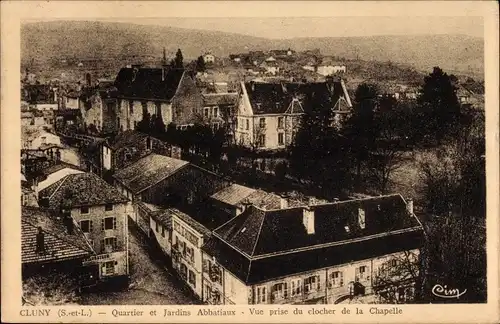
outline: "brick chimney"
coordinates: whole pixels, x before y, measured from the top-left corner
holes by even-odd
[[[410,199],[407,199],[406,208],[407,206],[407,210],[412,216],[414,212],[413,198],[412,200],[412,198],[408,198]]]
[[[315,232],[315,219],[314,210],[312,210],[309,206],[303,208],[303,224],[306,230],[307,234],[311,235],[316,233]]]

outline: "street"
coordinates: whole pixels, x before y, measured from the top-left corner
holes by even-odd
[[[129,290],[114,292],[97,292],[87,293],[81,296],[81,303],[87,305],[156,305],[195,304],[200,303],[190,292],[165,265],[165,260],[161,260],[153,255],[141,236],[134,230],[129,231],[130,281]]]

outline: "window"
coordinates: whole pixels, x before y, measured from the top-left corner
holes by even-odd
[[[91,220],[83,220],[81,221],[80,222],[80,227],[83,233],[88,233],[92,232],[92,229],[93,225]]]
[[[250,122],[247,118],[246,120],[246,130],[249,130],[249,122]]]
[[[262,287],[257,287],[257,303],[266,303],[266,287],[264,286],[260,286]]]
[[[133,102],[129,102],[129,110],[130,114],[133,114],[134,109],[133,108]]]
[[[101,249],[103,253],[110,253],[117,249],[117,238],[115,237],[108,237],[102,240],[102,245]]]
[[[196,287],[196,276],[194,272],[190,270],[189,271],[188,282],[194,286],[192,287]]]
[[[309,293],[313,291],[321,289],[320,288],[320,280],[319,276],[313,276],[306,278],[304,281],[304,289],[305,293]]]
[[[102,220],[102,229],[105,230],[111,230],[116,229],[116,217],[107,217]]]
[[[105,207],[105,211],[112,211],[113,209],[113,204],[106,204]]]
[[[114,274],[115,272],[115,261],[108,261],[110,262],[105,262],[103,265],[103,274],[110,275]]]
[[[155,231],[158,232],[159,232],[159,223],[155,221]]]
[[[261,147],[265,147],[265,135],[259,135],[258,140],[258,146]]]
[[[302,288],[302,284],[301,279],[291,280],[291,296],[293,297],[301,294]]]
[[[204,272],[208,273],[210,270],[211,263],[210,260],[206,259],[203,259],[202,270]]]
[[[398,260],[396,259],[392,259],[390,265],[391,263],[391,267],[396,267],[398,264]]]
[[[147,137],[146,142],[146,149],[151,150],[152,148],[152,142],[150,137]]]
[[[262,128],[266,127],[265,126],[265,118],[260,118],[259,122],[259,126]]]
[[[217,131],[219,128],[219,123],[213,123],[212,126],[213,130]]]
[[[88,206],[84,206],[80,208],[81,215],[82,214],[88,214],[89,212],[89,208]]]
[[[42,136],[41,139],[42,144],[46,144],[46,136]]]
[[[181,277],[185,280],[187,279],[187,269],[186,265],[185,265],[181,263],[180,266],[180,273]]]
[[[284,118],[282,117],[278,117],[278,128],[282,129],[283,127],[284,129]]]
[[[284,145],[284,134],[282,133],[278,133],[278,145]]]
[[[165,236],[166,230],[164,226],[162,226],[162,235],[161,233],[162,237],[164,237],[165,239],[166,234]]]
[[[204,111],[204,116],[205,118],[209,118],[209,108],[205,108]]]
[[[275,300],[278,299],[285,299],[287,296],[287,283],[276,283],[272,288],[272,295]]]
[[[218,117],[218,107],[214,107],[213,110],[213,117]]]
[[[343,272],[339,271],[335,271],[330,274],[330,282],[329,286],[332,287],[339,287],[343,286]]]
[[[361,266],[355,269],[356,273],[355,276],[356,281],[367,280],[368,280],[367,271],[367,266]]]

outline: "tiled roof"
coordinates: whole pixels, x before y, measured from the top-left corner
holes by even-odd
[[[239,274],[242,280],[256,281],[301,271],[305,271],[377,255],[391,253],[410,245],[416,248],[421,243],[422,227],[415,217],[407,212],[406,204],[400,195],[387,196],[310,206],[314,214],[314,234],[308,234],[303,223],[304,208],[291,208],[267,211],[252,207],[213,231],[216,238],[206,247],[206,251],[218,258],[226,258],[251,262],[244,272]],[[359,208],[365,211],[365,229],[361,228],[358,223]],[[406,231],[410,232],[417,231],[416,238],[413,245],[407,238]],[[222,256],[220,251],[234,251],[228,256]],[[289,268],[278,266],[285,263],[294,265]],[[236,265],[235,275],[240,269]],[[232,267],[229,261],[225,266]],[[347,225],[349,230],[344,229]],[[269,270],[273,267],[278,269]]]
[[[172,175],[187,164],[188,162],[157,154],[151,154],[118,171],[114,174],[114,178],[124,185],[135,194],[139,193],[162,180]]]
[[[47,167],[40,170],[41,174],[47,176],[56,172],[67,168],[80,171],[84,172],[82,171],[84,170],[79,167],[69,163],[61,161],[58,161],[57,164],[51,165]]]
[[[233,184],[219,191],[212,196],[213,199],[217,200],[229,205],[236,205],[240,203],[243,199],[247,198],[247,197],[256,190],[251,188],[237,184]]]
[[[51,208],[58,208],[67,194],[71,194],[67,199],[68,204],[72,207],[100,205],[111,203],[124,203],[129,200],[116,189],[107,183],[103,179],[92,173],[80,173],[78,174],[70,174],[46,188],[40,191],[39,197],[48,197]]]
[[[238,95],[235,93],[221,93],[219,94],[204,94],[203,97],[204,106],[226,105],[235,105],[238,98]]]
[[[111,149],[116,150],[125,147],[137,144],[137,143],[146,139],[150,135],[133,130],[125,130],[127,131],[121,132],[111,139],[108,139],[106,143]]]
[[[184,73],[184,69],[169,69],[166,73],[160,68],[141,68],[137,69],[131,68],[122,68],[117,75],[115,82],[115,86],[117,89],[120,96],[132,98],[143,98],[152,99],[171,100],[176,92]],[[164,77],[162,79],[163,73],[165,73]]]
[[[23,263],[36,263],[55,262],[75,258],[84,258],[94,253],[80,228],[75,224],[73,234],[68,234],[67,230],[61,219],[51,211],[39,208],[22,206],[22,242],[21,246],[22,250],[21,258]],[[44,243],[45,251],[42,253],[36,251],[36,238],[38,231],[38,227],[41,227],[44,233]]]
[[[171,228],[171,214],[169,210],[157,205],[141,202],[138,203],[138,204],[140,208],[144,209],[148,214],[151,218],[165,226],[169,229]]]

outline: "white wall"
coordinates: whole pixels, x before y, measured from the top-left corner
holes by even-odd
[[[56,182],[71,174],[74,174],[85,173],[82,171],[69,168],[65,168],[51,174],[44,180],[38,183],[37,188],[38,192],[46,188]]]

